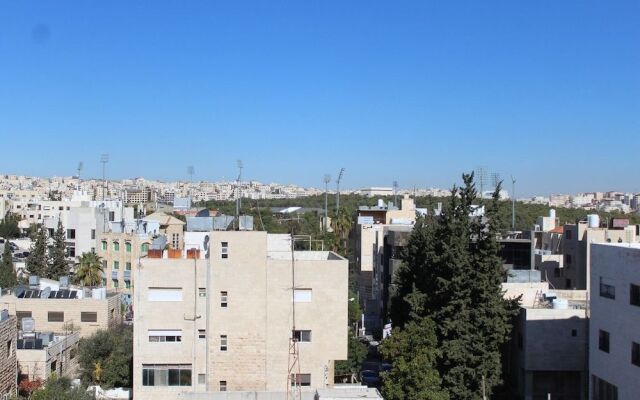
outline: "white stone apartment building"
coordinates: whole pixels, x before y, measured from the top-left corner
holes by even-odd
[[[46,380],[54,373],[59,377],[75,378],[78,366],[78,343],[81,335],[77,332],[66,335],[55,335],[50,332],[21,332],[18,337],[16,354],[20,376],[21,379],[38,380]]]
[[[137,399],[173,399],[180,394],[228,391],[285,391],[287,382],[290,338],[298,338],[300,367],[296,378],[304,390],[323,388],[333,384],[334,362],[347,358],[348,261],[333,252],[295,251],[295,289],[293,289],[291,244],[289,235],[270,235],[265,232],[245,231],[214,231],[210,232],[187,232],[185,254],[192,258],[143,258],[140,268],[134,268],[135,291],[134,348],[134,392]],[[294,304],[296,330],[292,332]],[[150,251],[150,257],[159,256]]]
[[[591,244],[591,256],[590,349],[590,400],[634,400],[640,398],[640,244],[610,244]]]

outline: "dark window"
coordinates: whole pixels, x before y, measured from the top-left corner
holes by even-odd
[[[226,259],[228,258],[228,242],[221,242],[221,258]]]
[[[91,231],[91,238],[92,240],[96,238],[96,231],[97,230],[93,229]]]
[[[632,364],[633,364],[640,367],[640,344],[636,343],[637,342],[632,342],[631,360]]]
[[[12,340],[8,340],[6,345],[7,347],[7,358],[11,357],[13,353],[13,349]]]
[[[227,351],[227,335],[220,335],[220,351]]]
[[[64,312],[48,312],[48,322],[64,322]]]
[[[292,374],[292,378],[291,383],[293,387],[295,385],[300,386],[310,386],[311,384],[311,374]]]
[[[97,322],[97,312],[81,312],[81,322]]]
[[[75,229],[67,229],[67,239],[75,239],[76,235]]]
[[[592,374],[592,384],[593,392],[592,400],[618,400],[618,394],[617,387],[606,381]]]
[[[52,361],[50,365],[51,371],[51,373],[53,373],[57,372],[57,363],[54,359],[54,361]]]
[[[609,348],[610,337],[609,332],[601,330],[599,330],[599,349],[602,351],[609,353],[610,347]]]
[[[294,330],[293,333],[293,339],[298,342],[311,342],[311,330]]]
[[[199,329],[198,332],[198,337],[201,339],[205,339],[206,337],[206,330],[203,329]]]
[[[572,231],[570,230],[565,230],[565,235],[567,240],[572,240]]]
[[[630,287],[630,303],[631,305],[640,306],[640,287],[639,285],[631,284]]]
[[[228,305],[228,292],[226,291],[221,291],[220,293],[221,301],[220,305],[222,308],[226,308]]]
[[[219,381],[219,390],[222,391],[227,391],[227,381]]]
[[[601,277],[600,278],[600,296],[606,298],[615,299],[615,286],[612,285],[608,283]]]
[[[571,287],[571,283],[572,283],[571,279],[567,278],[565,280],[565,287],[566,289],[570,289]]]
[[[572,329],[571,334],[572,337],[576,337],[577,335],[577,331],[576,329]]]
[[[191,386],[191,364],[177,365],[149,365],[143,364],[143,386]]]

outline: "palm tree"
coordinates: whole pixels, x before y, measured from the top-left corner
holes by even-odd
[[[346,249],[346,243],[353,224],[352,218],[349,212],[344,208],[340,208],[337,214],[333,216],[331,222],[332,228],[338,238],[339,246],[342,250]]]
[[[76,283],[85,286],[94,287],[99,286],[102,282],[103,267],[101,258],[95,252],[84,252],[80,258],[79,263],[76,264],[75,275],[75,279]]]

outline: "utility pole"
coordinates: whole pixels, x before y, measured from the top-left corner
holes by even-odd
[[[515,176],[511,176],[512,184],[512,231],[515,231],[515,185],[516,181],[514,177]]]
[[[241,160],[237,160],[237,166],[239,170],[239,174],[236,183],[236,210],[237,230],[241,229],[240,228],[240,219],[239,221],[241,206],[241,191],[240,184],[242,177],[242,172],[243,164]]]
[[[337,215],[339,211],[340,201],[340,183],[342,179],[345,169],[346,168],[341,168],[336,182],[337,184],[336,203],[336,215]]]
[[[325,217],[323,226],[324,230],[325,234],[327,232],[328,212],[328,185],[331,179],[331,177],[329,174],[325,174],[323,180],[325,184]]]

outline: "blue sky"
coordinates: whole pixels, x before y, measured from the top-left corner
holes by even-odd
[[[371,1],[135,1],[58,1],[0,1],[0,140],[4,147],[0,161],[0,172],[49,176],[74,174],[78,161],[84,161],[86,176],[100,176],[99,154],[110,153],[109,175],[114,178],[142,176],[164,180],[187,179],[187,165],[195,165],[196,178],[212,180],[235,176],[235,159],[243,159],[246,178],[320,187],[323,174],[346,168],[343,187],[386,185],[397,179],[402,187],[449,186],[464,172],[482,164],[504,176],[515,175],[522,194],[618,189],[640,192],[638,155],[640,135],[640,2],[530,1],[409,2]]]

